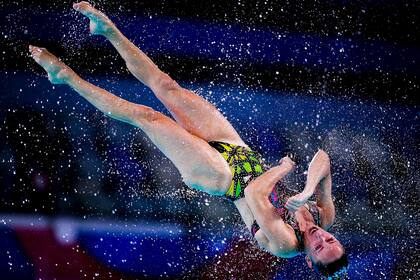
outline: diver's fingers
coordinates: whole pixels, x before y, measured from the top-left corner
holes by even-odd
[[[296,211],[298,207],[295,206],[295,205],[288,203],[286,203],[285,206],[286,209],[290,211],[294,212]]]
[[[288,211],[292,212],[296,212],[297,209],[294,207],[289,206],[287,209]]]
[[[293,211],[293,212],[295,211],[303,205],[304,205],[304,202],[302,201],[298,201],[291,199],[289,199],[286,203],[285,205],[286,209],[290,210],[288,211]]]
[[[287,205],[288,204],[295,206],[301,206],[303,204],[302,201],[297,200],[293,198],[291,198],[287,201]]]

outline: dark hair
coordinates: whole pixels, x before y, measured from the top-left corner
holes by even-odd
[[[318,272],[324,276],[328,277],[328,279],[339,279],[346,274],[348,265],[348,258],[346,253],[344,253],[340,258],[335,261],[331,262],[332,263],[324,264],[319,262],[317,263],[313,263],[313,266],[314,270]]]

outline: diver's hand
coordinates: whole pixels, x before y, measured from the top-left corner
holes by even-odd
[[[293,212],[297,211],[299,207],[303,206],[308,200],[311,196],[312,194],[304,192],[302,192],[298,194],[289,198],[286,203],[285,206],[285,208],[292,212]]]
[[[283,165],[289,168],[291,172],[293,169],[294,171],[294,169],[296,165],[295,162],[289,157],[287,156],[280,159],[279,164],[283,166]]]

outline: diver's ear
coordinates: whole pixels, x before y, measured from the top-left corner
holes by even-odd
[[[307,256],[306,254],[305,259],[310,269],[311,268],[312,270],[312,262],[308,254]]]

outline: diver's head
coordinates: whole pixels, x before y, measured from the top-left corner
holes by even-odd
[[[304,240],[305,252],[307,253],[306,260],[309,267],[314,269],[324,276],[333,278],[338,275],[343,273],[346,269],[348,265],[347,256],[343,247],[341,244],[333,235],[319,227],[313,225],[304,231]]]

